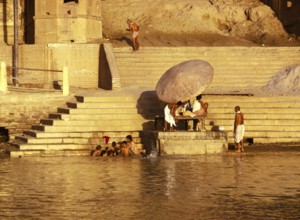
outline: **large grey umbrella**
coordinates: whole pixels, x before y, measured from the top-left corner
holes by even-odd
[[[205,89],[211,82],[213,78],[213,68],[207,61],[201,60],[190,60],[178,64],[174,66],[165,72],[159,80],[156,86],[156,93],[159,99],[164,102],[169,103],[176,103],[179,101],[185,101],[193,98],[202,93]]]

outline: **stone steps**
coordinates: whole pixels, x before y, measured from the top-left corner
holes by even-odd
[[[248,126],[254,126],[258,125],[267,126],[300,126],[300,119],[297,120],[293,119],[284,120],[282,119],[273,119],[261,120],[257,120],[257,118],[249,119],[250,118],[245,118],[246,122],[244,123]],[[229,119],[218,119],[214,118],[213,121],[208,119],[206,120],[206,124],[210,125],[209,124],[210,121],[214,123],[216,125],[224,125],[228,126],[229,125],[233,125],[233,118]]]
[[[300,101],[300,97],[290,96],[285,96],[281,98],[279,97],[275,97],[269,96],[271,97],[260,96],[256,97],[244,95],[238,95],[234,96],[234,94],[231,94],[227,95],[205,95],[203,96],[203,100],[208,100],[210,103],[215,102],[219,103],[230,102],[230,103],[235,102],[257,103],[258,102],[273,103],[271,102],[289,103],[292,101]],[[126,99],[129,102],[140,102],[144,101],[144,99],[148,99],[148,102],[144,102],[149,104],[160,102],[156,96],[155,90],[151,90],[153,91],[146,91],[150,94],[148,95],[142,96],[123,97],[118,95],[116,96],[112,96],[114,95],[108,96],[96,95],[89,97],[84,97],[84,103],[87,104],[92,102],[101,103],[113,102],[114,103],[120,103],[125,102]],[[124,99],[124,101],[121,100]]]
[[[286,137],[277,137],[279,138],[273,137],[268,138],[262,137],[264,138],[256,138],[254,139],[254,143],[268,144],[279,143],[288,143],[286,144],[295,143],[300,143],[300,138]]]
[[[15,138],[20,149],[19,154],[28,155],[34,155],[38,154],[49,155],[55,151],[69,154],[88,155],[90,150],[94,148],[98,143],[103,143],[103,136],[111,136],[110,141],[123,140],[127,134],[131,134],[137,143],[141,142],[139,131],[154,130],[153,121],[155,115],[163,115],[164,104],[157,99],[154,89],[158,80],[165,71],[174,65],[185,60],[194,59],[201,59],[206,60],[212,64],[215,72],[213,82],[205,92],[218,94],[220,88],[226,88],[246,94],[248,86],[262,86],[279,70],[291,64],[299,63],[300,48],[262,48],[258,47],[250,48],[243,47],[209,48],[203,47],[199,48],[189,47],[171,48],[167,47],[151,48],[142,48],[136,53],[132,53],[130,47],[114,48],[114,51],[121,79],[122,86],[131,85],[139,86],[145,90],[138,95],[130,95],[109,91],[98,91],[77,95],[64,106],[59,107],[56,112],[50,113],[48,118],[42,119],[38,125],[33,125],[31,130],[25,131],[23,136]],[[246,129],[245,138],[253,139],[255,143],[300,142],[300,97],[262,97],[223,95],[204,95],[203,100],[209,102],[208,116],[206,120],[206,127],[209,131],[223,125],[229,136],[229,142],[233,143],[232,133],[234,117],[234,106],[239,105],[245,115],[245,123]],[[139,147],[144,147],[140,143]]]
[[[138,101],[138,97],[134,96],[129,96],[119,95],[120,94],[112,96],[113,95],[103,96],[96,95],[92,96],[78,96],[80,95],[75,96],[76,99],[78,103],[83,103],[81,102],[87,103],[91,103],[95,102],[97,103],[101,102],[108,103],[117,103],[132,102],[136,102]],[[152,91],[146,91],[145,94],[141,94],[143,103],[151,103],[154,101],[159,101],[157,97],[155,96],[155,92],[154,90]]]
[[[296,48],[282,47],[278,48],[258,47],[183,47],[170,48],[166,47],[153,48],[143,48],[137,53],[131,53],[129,48],[114,48],[114,51],[118,67],[122,85],[129,85],[134,81],[142,87],[154,89],[161,75],[174,65],[187,60],[196,59],[200,59],[208,61],[214,67],[214,79],[208,89],[217,91],[217,87],[222,87],[231,88],[233,83],[237,83],[235,87],[242,89],[251,85],[262,86],[266,84],[274,74],[290,65],[299,63],[300,51]]]
[[[245,125],[248,133],[251,131],[272,131],[289,132],[299,132],[300,130],[300,125],[287,126],[277,125],[276,126],[272,125],[257,125],[259,124],[253,125],[248,125],[245,121]],[[233,129],[233,122],[231,125],[215,124],[216,125],[223,126],[225,131],[232,131]],[[213,126],[210,125],[206,125],[206,129],[211,131]]]
[[[57,132],[53,132],[49,133],[36,130],[26,130],[25,132],[24,130],[24,135],[39,138],[90,138],[94,137],[103,138],[104,136],[108,136],[111,137],[111,140],[119,138],[123,138],[123,140],[125,136],[129,134],[133,136],[135,139],[135,137],[139,137],[139,132],[137,131],[132,132],[124,131],[105,131],[87,132],[83,132],[85,131],[79,132],[63,132],[65,133]]]
[[[92,145],[92,146],[100,144],[101,145],[105,145],[104,141],[103,136],[99,137],[60,137],[54,138],[56,137],[50,138],[36,138],[29,136],[16,136],[16,140],[22,142],[30,144],[84,144],[88,143]],[[112,138],[111,136],[109,143],[111,143],[114,141],[117,143],[125,140],[125,136],[123,137],[118,137]],[[140,137],[136,137],[132,140],[136,143],[140,143],[141,141]]]
[[[32,130],[24,131],[23,136],[17,136],[14,143],[19,149],[21,155],[34,155],[45,151],[49,152],[56,151],[66,152],[71,151],[89,151],[95,148],[100,143],[102,146],[104,142],[103,136],[110,136],[109,145],[113,141],[119,142],[125,140],[126,135],[131,134],[134,140],[137,144],[138,149],[142,150],[143,146],[139,137],[139,131],[143,129],[146,121],[142,115],[138,114],[137,105],[138,97],[95,97],[79,97],[75,97],[78,102],[73,100],[67,102],[65,107],[59,107],[56,113],[50,113],[48,118],[42,119],[38,125],[32,125]],[[148,102],[142,102],[153,106],[153,100]],[[154,118],[151,114],[148,118]]]
[[[248,129],[245,134],[246,139],[248,137],[256,138],[255,139],[255,140],[259,139],[268,138],[292,138],[299,139],[300,137],[300,135],[299,134],[287,136],[286,133],[279,131],[249,131],[250,133],[249,132],[248,134]],[[229,137],[231,138],[233,137],[232,134],[231,135],[229,131],[228,135],[229,134],[230,134]],[[247,130],[247,127],[246,128]]]
[[[265,108],[244,108],[242,104],[241,106],[240,104],[241,110],[244,114],[251,114],[249,113],[256,114],[295,114],[299,114],[300,112],[300,108],[271,108],[273,107]],[[226,114],[233,113],[234,106],[231,108],[223,108],[225,109],[219,108],[208,108],[208,114],[212,113],[213,114]]]
[[[50,143],[52,144],[20,144],[19,146],[19,150],[21,151],[25,151],[29,150],[30,151],[34,150],[55,151],[75,150],[86,150],[89,152],[95,148],[92,144],[82,144],[78,143],[70,144],[66,143],[60,144]],[[143,150],[141,144],[136,144],[138,150]],[[105,147],[107,145],[101,145]]]
[[[142,116],[138,114],[108,114],[96,114],[98,115],[92,114],[84,114],[80,115],[80,114],[73,115],[67,114],[52,113],[49,115],[49,119],[45,119],[45,120],[56,119],[61,119],[67,121],[72,121],[70,120],[79,121],[83,121],[92,120],[96,121],[109,120],[130,120],[135,119],[133,120],[138,120],[146,118],[150,118],[154,116],[152,115],[148,115]],[[42,124],[44,124],[43,121]]]
[[[114,108],[116,109],[108,108],[100,108],[100,107],[97,109],[76,109],[62,108],[58,108],[58,113],[68,114],[75,115],[79,115],[88,114],[92,115],[107,114],[143,114],[147,115],[150,111],[153,114],[158,114],[160,109],[162,109],[162,107],[161,106],[158,110],[155,106],[150,107],[152,108],[143,108],[137,109],[137,107],[133,108],[126,108],[128,109],[120,108]]]
[[[246,114],[245,117],[246,120],[255,120],[259,121],[264,120],[299,120],[299,118],[297,115],[289,114],[267,114],[269,113],[263,114],[258,114],[252,113],[254,114]],[[216,113],[215,114],[209,113],[208,116],[207,121],[211,119],[215,120],[222,119],[233,120],[234,116],[233,112],[232,114],[228,113],[224,114]]]
[[[89,156],[90,154],[90,150],[85,150],[85,149],[83,150],[23,150],[11,151],[10,154],[11,157],[42,157],[59,156]]]
[[[145,119],[138,115],[134,115],[137,117],[132,117],[130,120],[126,119],[112,119],[109,117],[105,118],[107,119],[95,120],[90,120],[92,121],[86,120],[63,120],[43,119],[41,121],[41,125],[35,125],[38,126],[43,126],[48,127],[46,126],[65,127],[71,126],[86,127],[108,127],[112,125],[114,125],[116,129],[120,126],[125,125],[129,126],[131,125],[133,126],[137,124],[141,124],[145,122]],[[136,118],[139,117],[141,118]]]
[[[237,77],[220,77],[216,79],[213,79],[213,82],[215,86],[219,84],[221,85],[225,83],[238,83],[242,85],[240,87],[249,85],[249,76],[244,78],[242,78],[237,75],[235,76]],[[126,83],[130,83],[130,81],[131,80],[133,80],[140,85],[144,85],[156,83],[158,82],[161,76],[161,75],[156,78],[154,76],[150,77],[150,76],[143,79],[140,78],[140,76],[131,76],[131,78],[126,80],[125,79],[121,79],[122,82]],[[265,85],[270,79],[269,77],[265,78],[259,77],[260,76],[255,77],[251,76],[251,79],[256,81],[259,85]],[[145,79],[151,79],[151,81],[149,81],[145,82]]]
[[[75,127],[71,125],[61,126],[52,126],[38,125],[34,125],[33,124],[32,129],[46,132],[77,132],[86,131],[90,132],[101,131],[113,131],[111,130],[120,131],[132,131],[141,130],[143,129],[143,125],[137,125],[133,123],[130,124],[132,125],[120,125],[120,123],[118,124],[110,124],[109,126],[103,125],[102,126],[100,125],[92,126],[94,125],[78,126]]]

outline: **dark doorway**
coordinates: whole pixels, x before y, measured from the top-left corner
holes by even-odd
[[[98,87],[107,90],[111,90],[112,88],[112,75],[109,66],[106,56],[106,52],[105,54],[103,43],[100,47],[99,56],[99,67],[98,76],[99,80],[98,83]]]
[[[34,5],[35,0],[25,0],[24,9],[24,40],[26,44],[34,44],[35,28],[34,22],[35,10],[35,3]]]
[[[0,143],[4,143],[9,141],[9,136],[8,129],[3,128],[5,127],[0,127]]]
[[[290,34],[293,33],[299,36],[300,34],[300,12],[299,14],[300,8],[300,1],[298,0],[261,0],[263,3],[271,7],[286,29]]]

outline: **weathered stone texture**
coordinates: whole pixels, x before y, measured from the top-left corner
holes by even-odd
[[[32,124],[39,124],[41,119],[46,118],[50,112],[56,112],[58,107],[63,105],[69,97],[64,97],[58,93],[58,95],[54,94],[30,93],[11,93],[7,95],[0,95],[0,104],[1,102],[0,111],[1,116],[0,121],[0,127],[4,127],[9,130],[9,135],[12,140],[16,135],[21,135],[24,130],[30,129]]]
[[[36,7],[35,8],[35,42],[44,44],[49,43],[71,43],[69,42],[81,43],[94,42],[102,38],[102,29],[101,6],[101,0],[86,1],[79,1],[79,3],[71,2],[65,3],[62,1],[55,0],[53,1],[35,0]]]
[[[160,151],[160,155],[187,155],[202,154],[206,154],[223,153],[228,147],[228,137],[226,132],[214,132],[208,131],[206,132],[159,132],[157,136]]]

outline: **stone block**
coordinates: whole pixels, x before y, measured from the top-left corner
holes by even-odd
[[[156,148],[159,148],[160,155],[189,155],[206,154],[210,154],[223,153],[227,149],[228,145],[228,138],[226,132],[212,132],[208,131],[206,132],[158,132],[152,135],[148,133],[149,134],[144,134],[144,137],[153,143],[157,142]],[[157,141],[152,140],[156,139]]]

